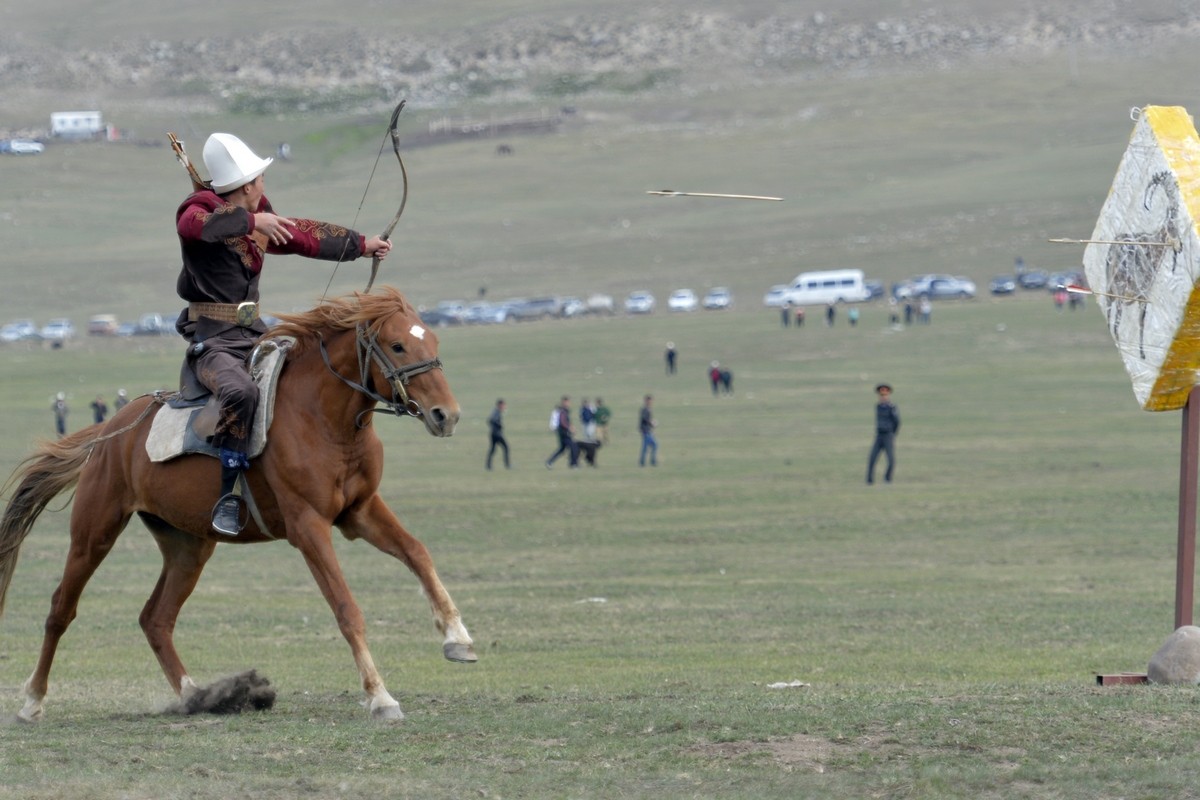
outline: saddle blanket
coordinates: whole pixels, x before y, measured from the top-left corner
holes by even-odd
[[[178,407],[166,403],[155,414],[146,443],[146,449],[151,462],[163,462],[185,454],[204,454],[219,458],[219,451],[206,441],[215,424],[219,410],[216,397],[210,395],[203,404]],[[252,428],[248,457],[252,459],[263,452],[272,418],[278,380],[286,361],[286,354],[295,340],[289,337],[280,337],[275,339],[266,340],[256,347],[250,358],[249,370],[259,389],[259,399]]]

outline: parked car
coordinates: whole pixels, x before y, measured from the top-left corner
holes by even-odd
[[[1016,278],[1017,282],[1022,289],[1041,289],[1046,288],[1049,282],[1049,276],[1043,271],[1035,270],[1021,272]]]
[[[5,151],[15,154],[40,154],[44,152],[44,145],[40,142],[25,140],[15,139],[8,142]]]
[[[956,298],[963,299],[975,297],[976,287],[974,283],[965,277],[939,274],[932,274],[916,277],[905,286],[900,287],[898,297],[903,298],[925,297],[931,299],[941,299]]]
[[[698,306],[698,301],[695,294],[692,290],[684,288],[673,291],[668,299],[668,308],[673,311],[694,311]]]
[[[174,332],[174,319],[158,313],[148,313],[141,316],[135,330],[135,335],[150,336],[157,336],[166,335]]]
[[[989,291],[994,295],[1010,294],[1015,292],[1017,285],[1015,277],[1010,275],[1003,275],[992,278],[989,284]]]
[[[494,324],[506,322],[509,318],[509,306],[503,303],[490,303],[481,301],[468,305],[465,310],[463,321],[469,324]]]
[[[115,335],[119,326],[119,321],[115,315],[107,314],[93,315],[88,321],[87,330],[88,335],[97,336],[108,336]]]
[[[705,309],[725,309],[733,306],[733,296],[730,290],[726,287],[713,287],[703,297],[702,304]]]
[[[430,327],[445,327],[451,325],[458,325],[463,323],[463,319],[462,315],[449,312],[439,308],[419,310],[418,314],[423,323]]]
[[[587,309],[583,301],[576,297],[568,297],[563,299],[561,304],[560,315],[565,318],[580,316],[586,313]]]
[[[439,301],[434,309],[455,319],[455,324],[464,324],[467,310],[467,306],[464,302],[457,300]]]
[[[637,314],[650,313],[654,310],[656,303],[654,296],[650,292],[638,290],[631,293],[625,300],[624,307],[626,312],[632,314]]]
[[[536,320],[561,316],[562,304],[558,297],[538,297],[515,302],[509,311],[514,319],[524,321]]]
[[[799,274],[789,286],[787,301],[795,305],[803,306],[824,305],[832,303],[861,302],[869,299],[870,293],[865,284],[865,276],[861,269],[843,269],[812,271]]]
[[[56,319],[52,319],[40,330],[39,335],[44,339],[54,341],[62,341],[74,337],[75,333],[74,327],[69,319],[61,318]]]
[[[883,297],[886,291],[883,281],[877,280],[864,280],[864,286],[868,292],[867,300],[871,300]]]
[[[588,313],[598,314],[600,313],[609,314],[615,313],[615,306],[614,300],[611,295],[600,293],[594,293],[587,298],[586,304]]]
[[[765,294],[763,300],[764,306],[771,307],[781,307],[787,304],[789,290],[789,286],[785,284],[773,285]]]
[[[18,320],[7,324],[0,328],[0,341],[11,342],[33,339],[39,338],[38,329],[32,320]]]

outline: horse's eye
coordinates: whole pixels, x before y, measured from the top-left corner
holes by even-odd
[[[395,342],[391,344],[391,349],[393,353],[400,354],[404,353],[404,346],[399,342]]]

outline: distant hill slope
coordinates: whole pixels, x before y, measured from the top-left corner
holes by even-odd
[[[428,10],[421,29],[406,28],[409,10],[381,17],[376,7],[348,3],[346,15],[321,25],[286,13],[272,14],[268,3],[252,12],[244,32],[226,33],[230,21],[217,26],[156,18],[134,28],[148,32],[98,45],[87,41],[85,11],[68,29],[80,44],[62,46],[55,38],[56,28],[32,10],[20,10],[30,24],[11,26],[0,37],[0,85],[38,90],[92,90],[158,96],[194,96],[241,111],[278,111],[271,103],[324,107],[384,104],[403,94],[415,105],[433,106],[502,93],[507,101],[606,90],[628,92],[651,86],[673,71],[721,71],[766,80],[779,73],[893,67],[942,67],[973,57],[1040,55],[1067,47],[1137,50],[1200,32],[1200,16],[1194,2],[1006,3],[978,1],[914,8],[904,3],[842,3],[820,11],[821,3],[799,2],[719,11],[666,3],[620,13],[599,10],[556,16],[551,2],[497,20],[484,16],[477,25],[429,33]],[[446,17],[471,3],[447,3]],[[130,2],[127,13],[140,19],[139,2]],[[580,4],[563,1],[563,13],[576,10]]]

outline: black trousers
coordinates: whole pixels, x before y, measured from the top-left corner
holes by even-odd
[[[873,482],[875,465],[880,453],[886,453],[887,459],[887,465],[884,480],[889,482],[892,480],[894,461],[894,446],[895,434],[879,432],[876,436],[869,458],[866,478],[868,483]]]
[[[565,435],[559,433],[559,447],[549,458],[546,463],[549,466],[561,455],[565,452],[569,454],[569,466],[577,466],[579,450],[574,440],[569,434]]]
[[[492,465],[493,456],[498,447],[502,448],[504,464],[507,469],[510,465],[509,460],[509,449],[506,441],[503,435],[492,434],[490,445],[486,460],[486,465],[487,469],[491,469]]]

